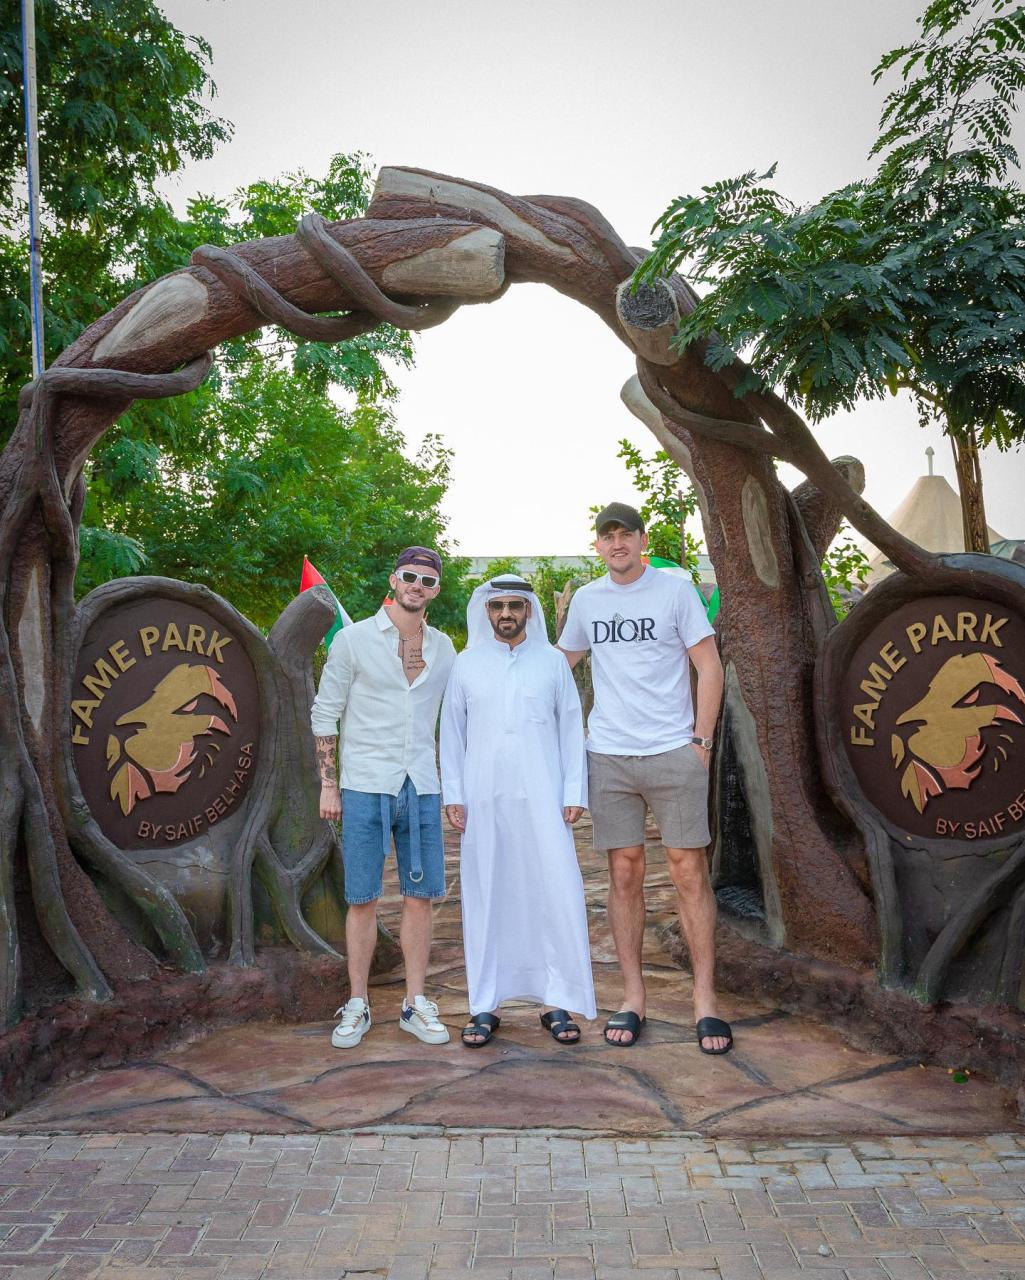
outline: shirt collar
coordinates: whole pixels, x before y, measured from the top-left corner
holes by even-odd
[[[380,631],[385,632],[391,630],[397,633],[397,629],[392,621],[383,605],[374,616],[375,621]],[[423,639],[425,660],[428,651],[432,649],[434,644],[433,635],[433,630],[425,620],[423,628]]]
[[[488,639],[490,644],[497,649],[503,650],[508,653],[514,653],[533,643],[536,643],[536,639],[530,635],[526,635],[520,643],[512,648],[504,641],[492,634]]]

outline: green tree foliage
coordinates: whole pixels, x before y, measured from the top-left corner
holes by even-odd
[[[160,455],[161,483],[125,484],[106,470],[95,474],[87,503],[112,511],[145,550],[144,571],[206,584],[226,597],[253,621],[267,629],[297,589],[303,555],[307,553],[355,619],[370,615],[382,604],[397,551],[406,544],[443,545],[445,527],[437,509],[449,482],[449,453],[436,438],[428,437],[414,461],[407,459],[389,407],[365,402],[349,413],[288,369],[267,359],[251,362],[220,395],[209,396],[195,430],[217,442],[209,452],[181,450]],[[461,562],[446,565],[445,588],[431,611],[433,624],[462,626],[466,595],[460,591]],[[107,579],[110,567],[92,554],[83,557],[79,586],[84,591]],[[113,449],[106,461],[134,467],[135,450]],[[90,539],[107,536],[100,525],[87,526]],[[113,503],[106,492],[111,482],[120,495]]]
[[[112,577],[143,571],[205,582],[266,627],[296,591],[303,554],[308,554],[357,618],[377,608],[397,549],[415,541],[445,548],[439,503],[448,481],[449,453],[432,438],[411,462],[387,405],[395,394],[387,363],[412,363],[410,335],[384,326],[341,345],[308,343],[273,328],[223,344],[208,382],[189,396],[134,405],[91,454],[77,588],[81,593]],[[157,182],[189,159],[203,158],[231,131],[210,113],[209,47],[176,31],[149,0],[44,0],[38,6],[41,150],[47,345],[51,355],[138,286],[187,264],[194,247],[288,234],[310,209],[329,219],[356,218],[367,206],[371,174],[364,154],[336,155],[322,178],[299,171],[246,185],[227,199],[198,195],[180,217],[157,191]],[[0,349],[1,439],[13,427],[17,390],[30,377],[27,255],[24,206],[14,198],[24,181],[20,92],[20,38],[16,8],[10,5],[0,36],[0,190],[12,197],[0,219],[0,302],[4,321]],[[462,563],[453,560],[431,620],[463,625]]]
[[[707,364],[722,369],[744,352],[752,369],[739,380],[738,392],[773,384],[801,403],[812,420],[904,388],[912,392],[921,422],[938,421],[954,446],[971,547],[987,550],[977,447],[983,443],[1009,449],[1025,437],[1025,199],[1009,175],[1019,164],[1010,139],[1011,120],[1025,81],[1025,9],[1006,0],[932,0],[920,21],[920,39],[884,55],[874,73],[876,81],[895,70],[900,82],[886,97],[872,157],[880,158],[876,172],[807,206],[796,205],[770,184],[776,170],[746,173],[675,200],[658,221],[656,249],[637,271],[640,281],[680,268],[707,292],[675,336],[678,349],[703,342]]]
[[[303,554],[308,554],[356,618],[377,608],[386,588],[388,562],[403,545],[420,542],[445,548],[439,504],[448,482],[449,454],[432,438],[411,463],[387,405],[396,394],[384,361],[412,363],[410,335],[385,326],[341,345],[306,342],[273,328],[226,343],[219,351],[214,376],[192,395],[133,407],[92,457],[78,589],[82,591],[114,572],[144,570],[209,583],[261,625],[268,626],[295,591]],[[177,219],[166,206],[148,227],[140,255],[150,277],[177,266],[200,243],[223,244],[288,233],[305,210],[312,209],[331,219],[358,216],[368,203],[370,172],[364,156],[337,155],[323,181],[299,171],[243,188],[225,203],[204,196],[189,202],[185,219]],[[461,620],[460,565],[454,562],[432,618]],[[346,412],[336,403],[339,392],[355,397],[355,409]]]
[[[133,276],[138,240],[159,202],[154,186],[162,176],[174,173],[187,161],[208,158],[232,129],[210,111],[214,90],[208,71],[211,53],[207,43],[180,33],[150,0],[36,0],[39,141],[46,345],[51,356],[67,346],[86,324],[125,296],[125,281]],[[20,15],[18,5],[8,0],[0,27],[0,421],[9,432],[18,390],[31,376],[24,126],[23,122]]]
[[[869,568],[869,561],[863,549],[854,540],[850,527],[843,523],[822,561],[821,569],[834,611],[838,619],[842,619],[850,611],[863,587]]]
[[[240,547],[248,541],[299,550],[290,574],[281,563],[274,590],[255,594],[253,619],[267,623],[290,598],[303,553],[330,564],[333,551],[325,537],[301,545],[319,526],[306,515],[321,502],[317,466],[302,466],[304,448],[317,448],[345,473],[343,452],[323,447],[324,423],[348,421],[331,396],[341,391],[355,394],[362,441],[369,423],[381,426],[377,445],[382,475],[381,494],[362,481],[352,491],[363,505],[369,547],[393,518],[386,476],[405,467],[401,439],[388,413],[363,413],[395,396],[383,359],[412,363],[409,335],[382,325],[371,333],[341,344],[305,343],[274,327],[223,344],[211,379],[191,395],[133,406],[95,450],[89,465],[89,496],[83,522],[79,591],[120,573],[160,571],[210,584],[244,608],[226,577],[213,577],[223,537]],[[325,178],[318,181],[301,171],[241,188],[228,202],[202,196],[188,202],[186,217],[179,220],[165,203],[157,204],[139,236],[136,266],[140,283],[184,264],[198,243],[229,245],[243,240],[289,233],[304,210],[312,209],[331,219],[359,216],[368,199],[370,172],[364,156],[335,155]],[[414,504],[407,509],[410,530],[439,519],[436,514]],[[443,451],[427,465],[439,464],[447,475],[447,456]],[[192,531],[187,541],[177,536],[186,525]]]
[[[513,557],[496,557],[488,562],[485,572],[478,581],[501,577],[506,574],[515,574],[521,576],[525,576],[518,560]]]
[[[537,557],[530,577],[534,591],[543,606],[549,640],[556,643],[556,613],[555,596],[563,591],[569,582],[574,582],[576,586],[583,585],[604,573],[606,568],[598,557],[583,557],[583,567],[562,566],[556,565],[552,557]]]

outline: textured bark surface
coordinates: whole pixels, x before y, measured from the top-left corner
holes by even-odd
[[[988,523],[986,517],[980,455],[976,438],[973,431],[967,440],[951,440],[961,505],[964,547],[967,552],[987,553],[989,549]]]
[[[515,197],[479,184],[412,169],[384,169],[365,219],[329,226],[308,215],[294,236],[195,252],[193,265],[142,289],[87,329],[37,384],[25,389],[18,426],[0,461],[0,697],[20,711],[0,726],[0,760],[7,780],[0,796],[0,992],[8,1026],[21,1014],[25,955],[55,956],[79,991],[99,999],[156,970],[153,956],[133,942],[102,907],[67,843],[54,772],[67,724],[59,677],[76,617],[71,593],[83,496],[82,468],[93,444],[134,398],[177,394],[199,384],[209,368],[210,347],[270,322],[313,337],[339,340],[373,327],[381,318],[414,329],[440,323],[460,304],[496,299],[511,282],[543,282],[592,309],[639,355],[638,379],[670,432],[686,450],[705,499],[708,543],[723,590],[721,642],[754,727],[770,798],[769,857],[779,896],[780,928],[786,945],[863,963],[877,948],[873,907],[857,875],[860,849],[824,794],[815,755],[810,679],[817,651],[830,625],[814,550],[833,514],[802,520],[797,503],[776,480],[772,459],[783,457],[801,468],[822,494],[818,505],[841,512],[906,572],[928,573],[934,560],[889,528],[822,453],[807,427],[789,407],[769,394],[735,397],[736,374],[709,370],[699,349],[676,359],[667,348],[667,324],[693,306],[693,294],[679,278],[639,298],[623,289],[638,260],[597,210],[577,199],[547,196]],[[284,852],[252,860],[269,892],[289,895],[310,854],[299,831],[308,797],[297,793],[273,813],[270,840]],[[233,913],[234,958],[250,963],[253,943],[238,890]],[[278,672],[279,696],[287,705],[296,675]],[[298,920],[292,919],[295,940],[306,943]]]
[[[839,530],[842,514],[833,502],[811,481],[805,480],[793,492],[793,498],[817,557],[821,560]],[[858,459],[849,455],[832,459],[832,464],[856,493],[863,492],[865,481],[864,465]]]

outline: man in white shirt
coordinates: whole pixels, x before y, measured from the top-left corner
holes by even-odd
[[[384,860],[394,839],[403,903],[400,935],[407,985],[399,1025],[427,1044],[447,1043],[449,1034],[424,990],[432,933],[431,901],[445,896],[440,794],[434,736],[441,702],[456,652],[450,638],[425,623],[425,609],[440,591],[442,562],[435,550],[409,546],[399,556],[389,582],[392,598],[373,617],[343,628],[332,643],[311,715],[321,782],[320,817],[336,822],[344,814],[342,837],[346,902],[346,942],[350,997],[331,1036],[334,1047],[355,1047],[371,1025],[367,983],[377,935],[377,900],[382,892]],[[338,785],[337,755],[339,720],[342,726],[341,792]]]
[[[690,582],[644,564],[648,540],[640,513],[624,503],[612,503],[597,516],[595,548],[610,572],[575,592],[559,642],[572,667],[590,650],[595,700],[588,724],[589,797],[595,847],[608,850],[610,877],[608,914],[624,983],[624,1005],[606,1024],[605,1041],[625,1048],[638,1042],[645,1018],[645,992],[641,961],[645,915],[644,888],[644,824],[649,806],[659,825],[693,966],[696,1031],[702,1053],[727,1053],[733,1044],[730,1026],[717,1017],[714,983],[714,936],[716,908],[706,863],[708,766],[713,733],[722,696],[723,674],[713,632],[698,594]],[[698,674],[697,709],[692,706],[688,658]]]

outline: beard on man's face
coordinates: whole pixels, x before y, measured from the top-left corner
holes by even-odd
[[[418,613],[423,611],[429,602],[428,592],[417,583],[411,584],[404,583],[397,581],[393,590],[393,598],[400,608],[411,613]]]
[[[517,617],[504,616],[500,615],[491,619],[494,633],[497,638],[504,641],[515,639],[522,634],[526,626],[527,618],[525,614]]]

